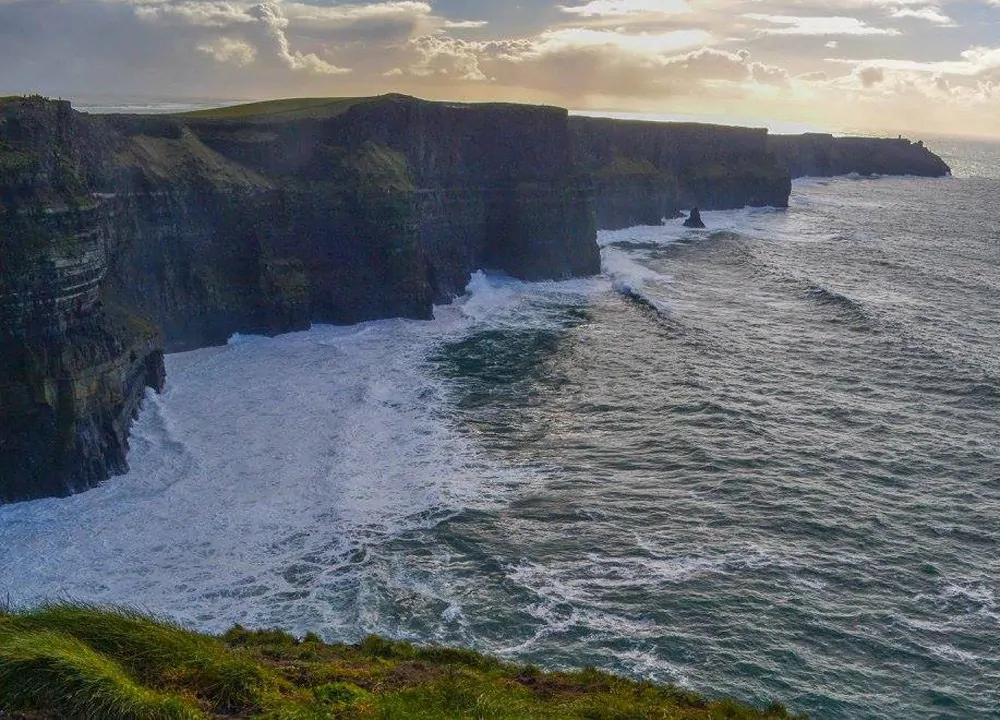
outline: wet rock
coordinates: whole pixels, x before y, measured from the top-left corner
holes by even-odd
[[[683,222],[684,227],[702,229],[706,227],[701,217],[698,207],[694,207],[690,212],[689,217]]]

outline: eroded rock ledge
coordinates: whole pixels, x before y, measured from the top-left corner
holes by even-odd
[[[0,99],[0,502],[81,491],[127,469],[128,429],[147,387],[159,390],[164,383],[163,353],[223,343],[235,332],[279,333],[308,328],[312,322],[345,323],[395,316],[428,319],[434,305],[459,295],[476,269],[494,269],[528,280],[557,279],[600,272],[596,229],[655,223],[695,204],[705,209],[788,204],[791,146],[772,147],[764,130],[685,124],[625,122],[571,117],[563,109],[505,104],[461,105],[391,95],[369,99],[280,101],[174,116],[87,116],[66,104],[37,97]],[[792,158],[814,168],[817,140]],[[887,157],[924,156],[893,145]],[[912,172],[894,164],[868,172]],[[840,170],[832,160],[820,168]]]

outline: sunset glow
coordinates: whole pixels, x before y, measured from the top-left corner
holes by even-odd
[[[296,96],[349,96],[401,92],[434,99],[527,101],[556,104],[576,110],[757,118],[841,130],[1000,135],[1000,5],[995,0],[974,2],[939,0],[581,0],[527,0],[514,4],[456,0],[372,2],[205,0],[0,0],[0,94],[40,93],[85,103],[119,98],[244,100]]]

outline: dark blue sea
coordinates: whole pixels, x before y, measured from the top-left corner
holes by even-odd
[[[534,285],[483,273],[431,322],[390,320],[349,327],[323,327],[277,338],[234,337],[227,346],[168,357],[168,390],[149,399],[135,428],[130,473],[82,496],[0,507],[0,595],[16,603],[58,598],[134,604],[213,631],[238,623],[318,631],[330,640],[355,640],[371,632],[428,643],[459,644],[549,668],[590,665],[762,704],[774,698],[816,718],[998,718],[1000,702],[1000,145],[943,140],[927,141],[954,165],[952,179],[848,178],[796,181],[789,208],[703,213],[709,230],[684,230],[679,222],[602,234],[602,277]]]

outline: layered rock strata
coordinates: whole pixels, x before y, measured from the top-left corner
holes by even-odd
[[[104,169],[95,160],[101,151],[100,138],[92,135],[66,103],[52,103],[37,99],[4,104],[0,113],[0,502],[67,493],[89,488],[112,473],[127,471],[128,431],[147,387],[163,387],[163,334],[150,322],[105,301],[102,291],[107,274],[111,230],[106,201],[88,191]]]

